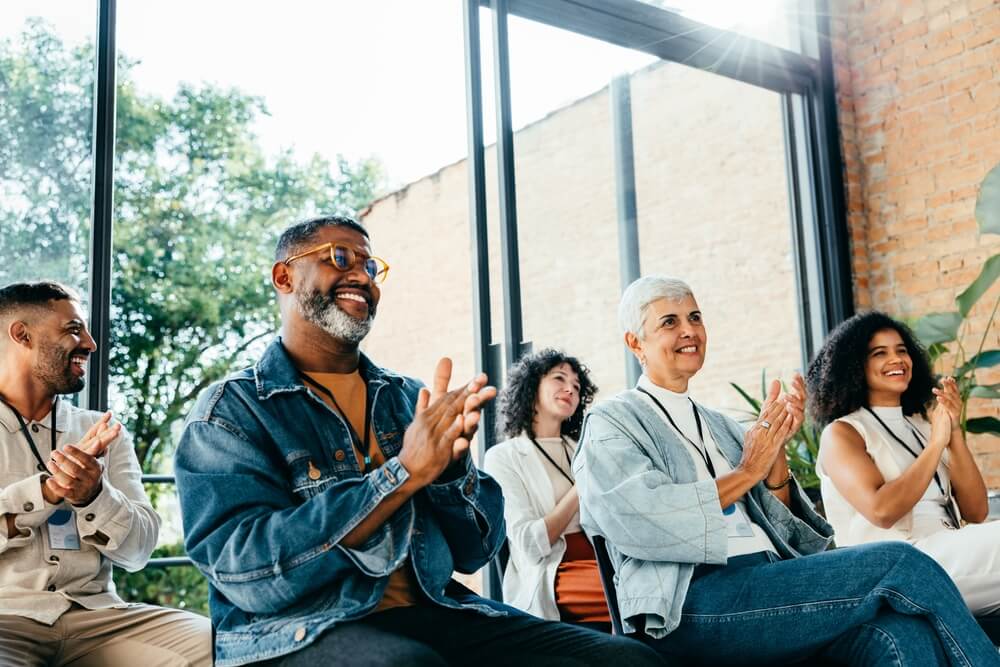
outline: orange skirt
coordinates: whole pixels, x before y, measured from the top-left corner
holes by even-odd
[[[611,621],[601,583],[595,555],[592,546],[582,532],[566,534],[567,549],[556,573],[555,588],[556,601],[560,614],[561,620],[573,623],[607,623]]]

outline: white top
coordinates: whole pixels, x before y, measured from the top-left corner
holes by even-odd
[[[570,488],[569,482],[539,453],[530,439],[523,435],[494,445],[485,453],[483,469],[500,484],[504,498],[504,512],[510,556],[505,571],[502,585],[504,602],[519,609],[548,620],[559,620],[554,587],[557,570],[566,550],[566,540],[561,536],[550,545],[544,519]],[[555,462],[565,466],[566,455],[564,447],[558,438],[540,439],[539,443]],[[579,512],[563,534],[579,531]],[[575,452],[576,443],[569,440],[570,456]],[[572,468],[566,471],[572,476]]]
[[[904,416],[901,407],[875,407],[870,408],[892,431],[895,435],[903,440],[918,456],[930,438],[930,423],[919,414],[908,418]],[[912,510],[916,521],[921,516],[930,516],[939,519],[947,519],[947,513],[943,507],[946,497],[933,477],[923,495]],[[862,411],[864,416],[880,430],[885,437],[895,459],[901,470],[906,470],[916,461],[915,457],[893,438],[866,412]],[[942,485],[947,489],[948,477],[947,469],[937,472]],[[919,435],[914,434],[915,429]]]
[[[689,392],[677,393],[661,387],[652,382],[646,375],[642,375],[639,380],[637,386],[649,392],[663,405],[675,422],[681,439],[693,460],[699,481],[708,480],[713,478],[705,462],[702,451],[695,445],[700,445],[697,425]],[[745,537],[732,536],[728,538],[728,557],[763,551],[779,551],[761,527],[748,516],[745,501],[741,499],[735,503],[738,509],[750,524],[754,535]],[[702,432],[705,447],[718,477],[733,472],[733,467],[720,451],[710,431],[705,425],[703,420]],[[643,394],[644,398],[669,427],[674,428],[656,404],[647,395]]]
[[[821,483],[821,491],[828,520],[835,529],[837,546],[850,546],[879,540],[918,540],[945,529],[948,514],[943,505],[947,498],[932,478],[918,503],[892,527],[884,529],[872,524],[841,495],[823,467],[821,456],[815,468]],[[850,424],[864,440],[866,450],[885,481],[892,482],[917,460],[866,410],[862,408],[835,421]],[[901,407],[876,407],[872,408],[890,430],[919,455],[923,447],[913,430],[917,431],[925,442],[929,441],[930,424],[920,415],[904,417]],[[950,452],[945,448],[937,469],[938,477],[946,490],[950,490],[950,478],[948,470]],[[821,450],[831,437],[831,426],[826,426],[821,437]],[[952,503],[956,513],[958,509],[952,497]]]
[[[572,459],[575,454],[576,444],[569,438],[552,437],[554,438],[535,438],[535,440],[552,461],[547,460],[535,447],[534,452],[547,474],[552,486],[554,500],[557,504],[571,489],[572,485],[566,476],[573,479]],[[581,531],[578,511],[562,533],[567,534]],[[552,465],[553,461],[559,469]],[[559,470],[563,471],[566,475],[561,474]]]

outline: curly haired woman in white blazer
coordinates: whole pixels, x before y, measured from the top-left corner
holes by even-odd
[[[505,602],[542,618],[572,622],[604,630],[610,629],[610,621],[593,550],[579,525],[579,503],[571,464],[585,411],[597,390],[580,361],[550,348],[522,358],[510,369],[507,385],[499,396],[503,434],[510,438],[486,451],[484,469],[499,482],[503,490],[510,557],[504,574],[503,591]]]

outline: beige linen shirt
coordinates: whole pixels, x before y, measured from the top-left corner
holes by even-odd
[[[75,602],[89,609],[127,606],[116,593],[111,576],[112,562],[131,572],[143,568],[157,542],[160,521],[143,489],[140,469],[130,437],[124,430],[109,446],[101,462],[104,467],[102,490],[88,506],[75,507],[64,501],[55,506],[43,499],[38,463],[22,433],[15,412],[0,402],[0,515],[13,513],[20,536],[7,535],[6,521],[0,519],[0,613],[21,616],[52,625]],[[62,398],[56,412],[57,449],[77,443],[102,414],[81,409]],[[80,550],[54,549],[50,547],[48,519],[58,509],[71,510],[80,539]],[[49,458],[51,443],[51,414],[38,421],[25,422],[43,460]]]

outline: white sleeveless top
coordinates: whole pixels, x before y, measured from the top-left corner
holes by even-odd
[[[883,540],[915,541],[947,528],[948,515],[942,503],[949,497],[957,516],[958,508],[951,495],[951,485],[948,470],[950,451],[945,448],[938,466],[937,474],[947,494],[943,494],[933,478],[918,503],[892,527],[884,529],[872,524],[840,494],[818,460],[816,470],[821,483],[821,492],[827,519],[834,529],[836,544],[842,547]],[[893,438],[873,416],[863,408],[836,420],[851,425],[863,438],[868,453],[886,482],[893,481],[915,462],[915,457]],[[930,438],[930,423],[919,415],[904,417],[901,407],[873,407],[872,409],[884,423],[918,455],[924,446],[911,431],[914,427],[926,443]],[[831,438],[831,424],[824,429],[821,439],[821,449]]]

